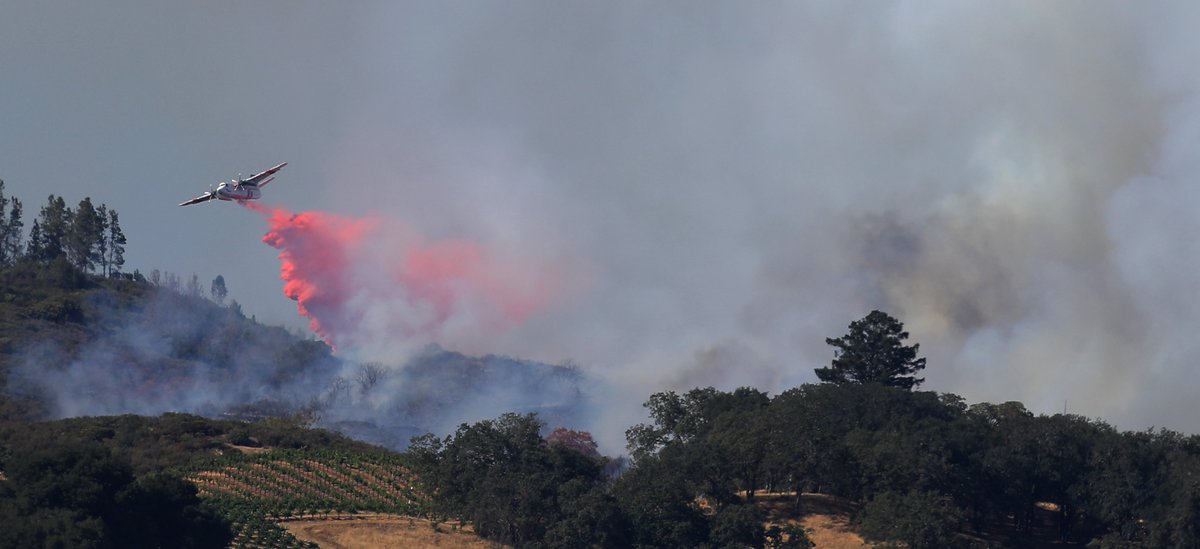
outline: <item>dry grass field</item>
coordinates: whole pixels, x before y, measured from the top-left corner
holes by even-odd
[[[357,515],[333,520],[326,519],[314,520],[293,520],[280,523],[284,528],[301,540],[316,543],[323,549],[352,549],[431,548],[458,549],[503,547],[484,540],[473,534],[469,529],[457,530],[446,522],[436,526],[428,520],[394,515]]]
[[[798,513],[795,507],[795,496],[791,494],[760,494],[755,497],[756,503],[767,511],[767,526],[775,525],[798,524],[807,529],[808,537],[814,542],[816,549],[856,549],[873,547],[850,529],[849,519],[854,509],[852,505],[842,500],[827,495],[804,493],[801,498],[801,504]]]

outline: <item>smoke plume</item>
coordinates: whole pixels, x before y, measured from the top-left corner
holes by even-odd
[[[267,157],[294,161],[269,193],[302,214],[262,208],[283,259],[286,289],[321,336],[347,355],[396,364],[426,340],[473,354],[495,353],[554,363],[569,359],[619,387],[602,400],[610,434],[639,421],[645,397],[658,389],[751,384],[773,393],[809,381],[833,356],[825,341],[874,308],[901,319],[928,360],[925,389],[960,393],[970,401],[1020,400],[1037,412],[1072,411],[1134,428],[1155,425],[1196,432],[1200,299],[1193,286],[1200,263],[1200,154],[1198,3],[895,1],[884,4],[667,2],[557,3],[483,0],[466,11],[444,3],[370,2],[312,4],[300,10],[249,2],[235,19],[204,2],[154,10],[119,0],[80,16],[80,6],[45,2],[14,3],[0,22],[0,69],[16,75],[0,105],[0,163],[7,179],[82,197],[100,182],[131,237],[129,265],[212,274],[240,268],[231,295],[268,324],[293,320],[295,305],[279,298],[278,267],[239,208],[189,212],[164,229],[157,209],[186,195],[175,185],[126,184],[130,165],[154,174],[210,173],[218,163],[253,169]],[[230,94],[227,82],[254,82]]]
[[[309,319],[311,329],[333,348],[363,357],[383,358],[409,344],[437,343],[456,349],[477,350],[488,335],[514,328],[554,302],[556,290],[547,270],[503,260],[476,242],[454,239],[429,242],[403,223],[374,216],[358,219],[314,211],[295,213],[248,202],[245,206],[265,216],[270,227],[262,242],[278,249],[285,296],[297,302],[298,312]]]

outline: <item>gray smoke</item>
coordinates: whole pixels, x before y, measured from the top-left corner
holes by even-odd
[[[154,288],[132,302],[106,290],[91,290],[80,308],[79,323],[42,323],[39,331],[19,345],[8,381],[8,393],[41,399],[49,417],[184,412],[231,419],[258,420],[276,416],[299,415],[324,426],[370,442],[403,450],[412,436],[430,432],[451,433],[460,423],[478,421],[508,412],[537,413],[549,427],[585,425],[592,414],[591,382],[577,369],[495,356],[471,357],[430,346],[392,363],[355,363],[332,356],[326,344],[248,321],[236,309],[219,307],[203,299]]]
[[[570,4],[483,1],[466,10],[439,4],[389,2],[340,5],[252,4],[230,19],[209,8],[106,9],[83,17],[73,9],[27,7],[0,23],[0,70],[20,75],[1,103],[0,165],[57,165],[64,157],[111,187],[126,229],[143,255],[129,259],[179,257],[168,269],[190,273],[236,263],[246,309],[275,322],[295,314],[280,294],[270,251],[254,240],[258,220],[224,208],[184,216],[168,230],[135,212],[147,202],[178,203],[180,187],[121,185],[129,165],[151,173],[213,173],[214,167],[293,161],[270,197],[296,211],[324,209],[352,217],[369,212],[405,221],[432,238],[463,236],[515,261],[571,267],[573,292],[556,307],[511,331],[475,342],[477,350],[555,363],[572,359],[613,388],[598,412],[616,444],[649,392],[698,384],[753,384],[772,392],[807,381],[833,356],[823,341],[876,307],[901,318],[929,360],[925,388],[960,393],[969,400],[1021,400],[1040,413],[1067,409],[1132,428],[1157,425],[1195,432],[1200,412],[1194,405],[1197,305],[1190,279],[1200,258],[1195,215],[1200,107],[1192,62],[1200,53],[1197,7],[1189,3],[1041,2],[762,3],[685,2]],[[216,232],[180,257],[179,241]],[[53,189],[69,178],[39,173]],[[145,78],[145,67],[162,67],[165,78]],[[10,185],[37,179],[18,173],[6,176]],[[90,46],[50,43],[50,35]]]

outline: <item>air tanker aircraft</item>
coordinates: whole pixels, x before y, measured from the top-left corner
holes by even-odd
[[[245,179],[238,178],[228,182],[221,182],[216,188],[197,197],[179,204],[179,206],[186,206],[216,199],[228,201],[240,201],[255,200],[261,198],[262,194],[260,189],[274,180],[273,175],[288,164],[285,162],[258,174],[253,175]]]

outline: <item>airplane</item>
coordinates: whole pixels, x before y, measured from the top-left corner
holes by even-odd
[[[238,178],[227,182],[221,182],[216,188],[200,196],[179,204],[179,206],[186,206],[216,199],[228,201],[236,201],[241,202],[249,200],[255,200],[261,198],[261,189],[274,180],[273,175],[288,164],[284,162],[263,172],[251,176],[245,179]]]

